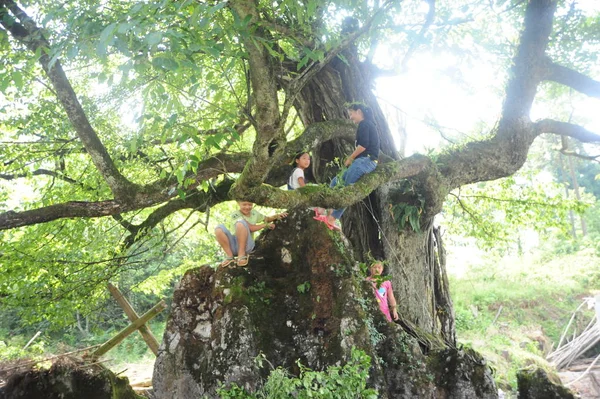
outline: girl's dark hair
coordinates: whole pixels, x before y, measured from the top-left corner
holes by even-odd
[[[310,155],[308,151],[301,150],[303,151],[301,151],[297,152],[293,160],[291,165],[292,169],[292,170],[296,168],[296,161],[304,154],[309,154],[310,157]]]
[[[348,109],[355,110],[355,111],[360,109],[362,112],[365,120],[369,121],[374,123],[375,122],[372,109],[364,104],[360,103],[353,103],[348,106]]]

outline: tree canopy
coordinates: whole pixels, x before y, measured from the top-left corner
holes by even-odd
[[[337,0],[326,4],[314,0],[265,2],[256,0],[153,2],[91,1],[65,2],[0,0],[0,134],[3,145],[0,167],[0,260],[4,270],[0,283],[0,297],[34,304],[42,310],[62,305],[57,299],[90,291],[152,253],[166,249],[151,243],[160,239],[148,233],[182,211],[207,212],[216,204],[235,198],[280,208],[314,205],[339,207],[353,204],[384,183],[413,178],[424,199],[426,214],[438,214],[448,193],[462,185],[512,176],[524,163],[533,140],[545,133],[567,136],[584,143],[600,142],[600,136],[559,111],[555,117],[532,121],[529,112],[540,96],[560,102],[573,91],[600,99],[600,72],[597,61],[600,42],[600,15],[580,7],[576,1],[374,1]],[[344,104],[330,104],[336,98],[373,103],[376,99],[352,90],[353,85],[369,87],[378,76],[407,73],[415,53],[455,52],[464,63],[476,63],[489,56],[506,72],[503,105],[492,128],[461,144],[451,145],[432,154],[398,157],[391,142],[385,142],[385,162],[354,186],[337,191],[324,186],[294,191],[281,191],[294,152],[318,148],[335,139],[354,140],[354,126],[343,118]],[[329,74],[332,64],[354,66],[363,73],[337,83]],[[384,50],[385,65],[376,64]],[[310,96],[318,88],[322,96]]]

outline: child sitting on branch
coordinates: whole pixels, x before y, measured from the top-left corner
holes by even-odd
[[[267,228],[273,230],[275,227],[274,221],[287,217],[287,213],[283,212],[272,216],[265,216],[253,208],[254,203],[246,201],[237,201],[239,209],[232,214],[230,220],[233,233],[223,224],[219,224],[215,229],[215,234],[216,238],[226,255],[218,267],[227,267],[236,263],[238,266],[243,267],[248,265],[249,257],[255,246],[254,232]],[[237,264],[234,257],[237,256]]]

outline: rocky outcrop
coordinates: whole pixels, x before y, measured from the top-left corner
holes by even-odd
[[[377,389],[381,398],[496,398],[497,394],[489,369],[482,358],[474,352],[448,348],[436,338],[409,326],[387,323],[374,302],[371,288],[360,271],[343,236],[327,229],[324,224],[314,221],[308,211],[299,211],[279,223],[275,230],[265,232],[259,241],[259,247],[252,256],[248,267],[216,270],[206,267],[190,270],[184,276],[175,291],[171,312],[155,366],[153,384],[156,398],[215,397],[217,387],[234,382],[250,391],[255,390],[267,377],[269,370],[258,365],[255,359],[261,353],[274,367],[281,366],[293,373],[298,373],[297,360],[311,369],[322,370],[328,366],[342,364],[349,360],[353,346],[362,350],[372,357],[369,385]]]
[[[536,367],[520,370],[517,374],[518,392],[520,399],[574,399],[575,397],[570,390],[563,386],[558,376]]]
[[[8,380],[6,385],[0,391],[0,399],[91,399],[137,399],[142,397],[135,394],[130,386],[127,377],[117,377],[113,372],[98,364],[88,365],[77,359],[70,359],[62,357],[48,369],[31,369],[13,374]]]

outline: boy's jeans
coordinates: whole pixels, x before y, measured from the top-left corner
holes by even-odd
[[[342,176],[343,182],[339,182],[345,186],[353,184],[362,176],[375,170],[377,163],[366,156],[357,158],[344,173]],[[334,210],[331,215],[337,219],[340,219],[345,210],[345,208]],[[338,180],[336,175],[331,182],[330,187],[334,187],[338,184]]]

